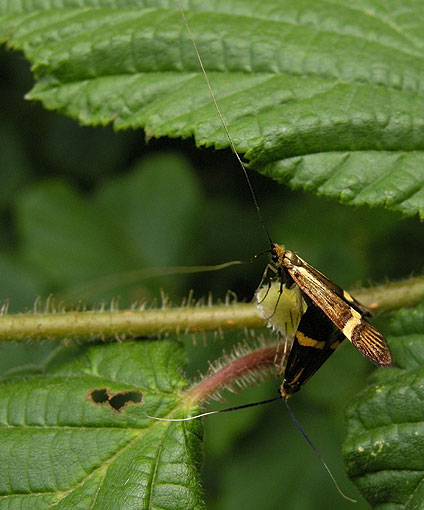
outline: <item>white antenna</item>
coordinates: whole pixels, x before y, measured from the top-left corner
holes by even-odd
[[[205,69],[195,40],[192,33],[184,12],[181,0],[178,0],[182,17],[190,39],[194,48],[198,61],[207,85],[211,97],[222,124],[228,141],[233,153],[234,153],[241,167],[247,182],[259,220],[267,237],[270,244],[274,245],[270,235],[263,218],[261,210],[255,193],[245,166],[241,159],[241,158],[236,149],[228,128],[227,124],[219,107]]]

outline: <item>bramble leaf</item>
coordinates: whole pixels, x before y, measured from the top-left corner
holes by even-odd
[[[423,2],[395,0],[388,5],[377,0],[350,2],[271,0],[183,2],[185,12],[216,96],[238,151],[244,154],[251,167],[281,182],[353,205],[383,206],[406,215],[424,215],[423,141],[424,137],[424,87],[422,75],[424,7]],[[197,144],[224,148],[228,144],[182,20],[178,1],[88,0],[64,0],[58,8],[54,2],[21,3],[2,0],[0,4],[0,37],[13,48],[23,50],[31,64],[37,81],[28,98],[41,100],[46,108],[58,110],[86,124],[99,125],[113,124],[116,129],[144,128],[148,137],[195,137]]]
[[[399,312],[394,320],[390,342],[397,368],[376,371],[374,384],[360,394],[352,401],[347,410],[348,435],[344,445],[344,455],[348,474],[370,504],[376,509],[391,508],[410,510],[422,507],[423,495],[422,484],[424,477],[424,411],[423,400],[424,378],[424,306],[412,310],[404,310]]]
[[[158,422],[147,418],[146,414],[163,417],[177,410],[186,380],[182,377],[183,351],[177,342],[155,341],[141,341],[83,347],[67,348],[66,355],[57,355],[39,375],[12,378],[1,383],[0,398],[0,508],[70,509],[81,508],[102,509],[106,508],[199,509],[204,508],[198,481],[200,457],[201,424],[198,420],[180,423]]]

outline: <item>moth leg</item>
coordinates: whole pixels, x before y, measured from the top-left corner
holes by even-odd
[[[280,353],[281,349],[281,343],[282,336],[278,331],[277,336],[277,345],[274,358],[274,364],[278,370],[278,374],[280,375],[280,371],[281,359],[283,358],[279,357],[284,355]]]
[[[257,294],[258,290],[262,287],[263,283],[267,277],[269,271],[271,270],[274,274],[278,273],[278,271],[272,264],[268,263],[265,268],[264,272],[260,281],[260,283],[257,288],[255,294]],[[268,279],[268,288],[264,296],[261,300],[258,301],[258,304],[260,304],[267,298],[271,285],[271,279]]]
[[[277,310],[283,290],[284,284],[287,289],[291,289],[296,284],[295,282],[289,273],[286,268],[280,268],[282,267],[277,268],[270,266],[272,269],[278,273],[280,280],[280,285],[279,294],[274,307],[273,313],[268,317],[264,320],[270,320],[275,314]]]
[[[285,371],[291,348],[293,343],[293,339],[288,337],[287,325],[286,327],[286,331],[283,336],[279,331],[278,336],[278,343],[274,360],[274,363],[277,369],[277,373],[280,377]]]
[[[272,313],[270,316],[265,318],[266,321],[269,321],[275,314],[277,310],[280,300],[281,296],[283,292],[283,287],[284,283],[282,279],[280,277],[280,288],[278,293],[278,297],[275,303],[273,312]],[[267,292],[265,296],[266,297],[270,289],[270,283],[269,281],[269,286]],[[262,302],[265,298],[264,298],[260,301]]]

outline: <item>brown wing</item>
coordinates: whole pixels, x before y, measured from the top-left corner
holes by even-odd
[[[360,352],[374,363],[380,366],[392,366],[392,357],[388,345],[383,335],[364,319],[366,309],[349,294],[332,282],[315,268],[299,257],[296,257],[301,264],[295,264],[288,262],[285,266],[290,275],[299,287],[326,315],[344,335]]]
[[[352,295],[329,279],[322,273],[314,267],[309,264],[298,256],[297,257],[301,262],[303,266],[307,268],[307,271],[309,271],[317,281],[321,283],[323,287],[331,290],[344,301],[345,301],[364,316],[370,316],[372,315],[369,309],[356,300]]]

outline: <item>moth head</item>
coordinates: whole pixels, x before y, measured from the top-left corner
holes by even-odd
[[[285,255],[286,251],[284,246],[283,245],[279,245],[275,243],[272,243],[270,253],[271,251],[271,258],[272,262],[278,266],[282,266],[283,264],[283,259]]]
[[[300,390],[303,384],[304,383],[295,383],[297,382],[290,383],[286,382],[288,381],[283,381],[283,382],[280,387],[279,391],[280,395],[283,400],[287,400],[292,395]]]

